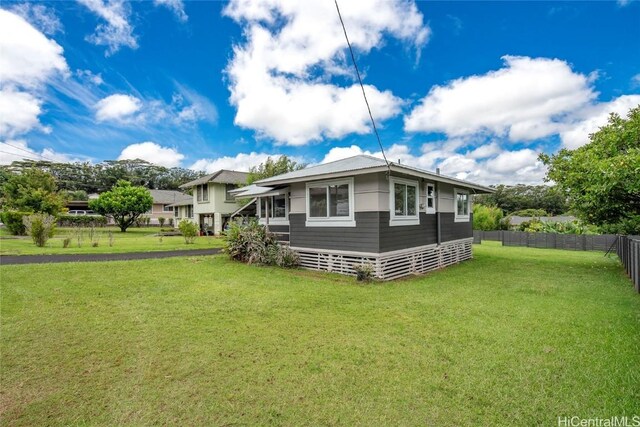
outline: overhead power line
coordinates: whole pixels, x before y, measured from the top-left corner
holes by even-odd
[[[56,162],[43,156],[33,151],[28,150],[11,144],[6,142],[2,142],[2,144],[6,145],[15,149],[20,150],[27,153],[33,157],[36,156],[42,158],[40,159],[35,159],[38,160],[43,160],[51,162]],[[8,154],[13,154],[17,156],[19,154],[11,153],[5,153]]]
[[[366,94],[365,90],[358,67],[356,61],[352,47],[348,37],[347,32],[340,10],[337,0],[334,0],[336,8],[342,27],[352,60],[357,76],[368,111],[374,132],[381,150],[382,155],[388,168],[390,169],[390,166],[385,154],[384,150],[374,119]]]

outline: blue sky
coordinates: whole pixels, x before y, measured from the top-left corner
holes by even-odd
[[[222,168],[245,170],[272,155],[286,154],[306,163],[329,161],[360,153],[379,155],[333,2],[234,1],[230,2],[162,0],[129,3],[82,0],[75,2],[3,2],[0,12],[0,164],[22,157],[63,161],[141,158],[160,164],[212,171]],[[537,160],[537,153],[582,146],[613,110],[621,114],[640,103],[640,2],[414,2],[399,0],[341,1],[340,5],[388,158],[486,184],[543,182],[544,168]]]

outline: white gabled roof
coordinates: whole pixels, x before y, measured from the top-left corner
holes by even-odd
[[[475,190],[476,192],[489,193],[494,192],[494,189],[467,181],[448,176],[443,175],[417,168],[390,162],[388,167],[384,160],[372,156],[362,155],[355,156],[283,174],[257,181],[254,183],[261,187],[268,186],[272,186],[322,179],[326,179],[384,171],[389,170],[393,172],[430,179],[436,181],[457,185]]]

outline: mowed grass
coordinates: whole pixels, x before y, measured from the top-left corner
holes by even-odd
[[[77,236],[71,228],[61,228],[57,230],[55,236],[48,241],[45,247],[40,248],[35,245],[29,236],[9,236],[5,229],[0,236],[0,255],[66,254],[143,252],[215,248],[223,246],[223,240],[217,237],[209,236],[197,237],[193,244],[186,244],[183,236],[167,236],[159,237],[160,227],[131,227],[124,234],[116,227],[96,228],[94,240],[98,242],[98,247],[92,246],[92,241],[87,228],[83,232],[79,243]],[[69,246],[64,249],[63,242],[66,237],[71,238]],[[111,247],[108,232],[111,231],[113,239]]]
[[[0,412],[3,425],[255,425],[557,425],[557,416],[608,417],[640,413],[640,299],[616,260],[594,253],[502,247],[488,242],[474,248],[475,259],[425,276],[387,283],[359,284],[353,278],[313,272],[241,265],[220,256],[122,262],[16,266],[0,267],[2,296]]]

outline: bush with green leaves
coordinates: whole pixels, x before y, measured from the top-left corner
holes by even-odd
[[[78,226],[85,227],[102,227],[107,225],[107,218],[103,216],[93,215],[58,215],[58,225],[62,227],[74,227]]]
[[[545,217],[550,215],[543,209],[521,209],[523,210],[518,210],[513,212],[508,215],[512,216],[536,217]]]
[[[493,206],[487,206],[480,204],[474,204],[473,209],[473,230],[482,230],[487,231],[500,229],[500,222],[503,216],[502,210],[500,208]]]
[[[12,235],[26,235],[26,232],[23,220],[24,217],[30,215],[31,212],[18,211],[12,210],[8,210],[0,213],[0,218]]]
[[[566,234],[598,234],[600,231],[598,227],[578,220],[577,221],[557,222],[551,221],[543,222],[536,218],[535,218],[530,221],[523,222],[519,227],[520,231],[530,232]]]
[[[53,237],[55,231],[56,221],[56,217],[46,214],[38,213],[23,217],[23,222],[27,233],[38,247],[44,247],[49,238]]]
[[[359,264],[353,267],[354,271],[356,272],[356,276],[358,281],[370,281],[374,278],[375,268],[372,264],[368,263],[362,263],[364,264]]]
[[[193,244],[198,234],[198,225],[193,222],[186,220],[180,222],[179,227],[178,227],[184,238],[186,244]]]
[[[168,226],[173,227],[174,227],[174,218],[171,218],[171,216],[168,220]]]
[[[243,225],[232,222],[226,233],[225,240],[225,252],[229,254],[232,259],[251,264],[277,265],[281,267],[290,268],[298,266],[300,262],[299,255],[287,246],[279,244],[274,235],[266,230],[267,229],[256,221],[252,221],[247,224]]]
[[[167,219],[168,218],[163,217],[159,217],[158,220],[160,227],[163,227]]]

